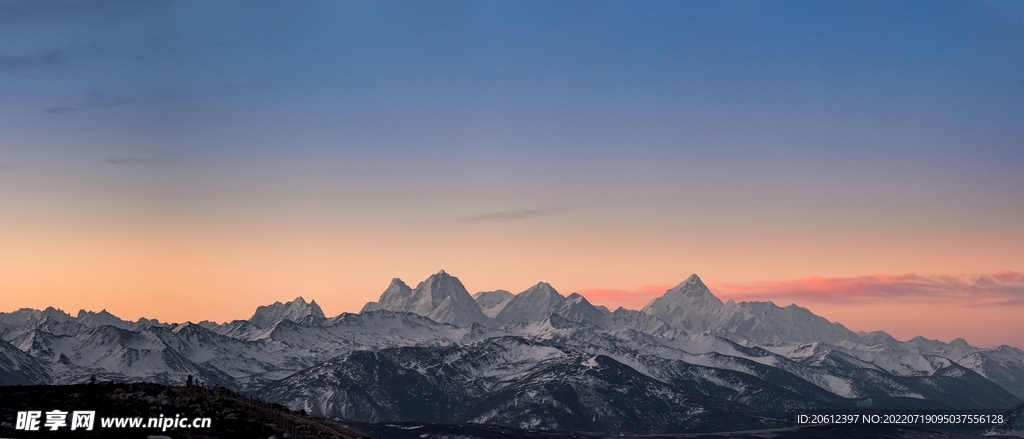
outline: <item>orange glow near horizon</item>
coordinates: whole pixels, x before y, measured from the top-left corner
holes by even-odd
[[[718,297],[724,300],[771,300],[782,306],[792,302],[854,330],[885,330],[902,339],[918,335],[942,339],[961,337],[979,345],[1011,344],[1020,347],[1024,313],[1022,267],[1000,266],[999,261],[1014,260],[1012,245],[987,239],[983,231],[933,246],[919,235],[887,240],[890,252],[876,257],[877,245],[861,235],[843,240],[790,227],[758,231],[749,227],[729,241],[720,239],[727,230],[679,232],[670,225],[642,228],[613,220],[588,224],[573,217],[496,224],[453,221],[407,225],[368,219],[330,225],[318,220],[259,219],[242,222],[224,219],[147,217],[123,221],[83,217],[47,221],[12,218],[0,218],[0,312],[52,306],[74,314],[80,309],[108,311],[124,319],[152,318],[173,322],[211,320],[220,322],[249,318],[257,306],[301,297],[317,301],[328,315],[359,311],[367,301],[376,300],[393,277],[400,277],[412,286],[442,268],[460,278],[470,292],[502,289],[517,293],[542,280],[567,295],[577,290],[596,305],[637,309],[696,271]],[[991,273],[976,277],[897,275],[861,276],[884,267],[890,272]],[[828,248],[837,246],[847,251],[827,253]]]

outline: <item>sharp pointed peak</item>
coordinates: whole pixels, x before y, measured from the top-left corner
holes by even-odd
[[[71,317],[69,314],[58,308],[55,308],[49,305],[47,308],[40,312],[40,315],[46,317],[54,316],[55,317],[64,318]]]
[[[668,291],[674,291],[690,293],[705,292],[710,294],[710,291],[700,278],[695,274],[691,274],[688,278]]]
[[[431,285],[440,286],[449,285],[454,286],[457,288],[464,288],[459,278],[449,274],[443,270],[431,275],[417,286],[418,289],[425,285]]]
[[[462,283],[457,277],[452,275],[448,273],[444,270],[441,270],[429,276],[424,282],[430,283],[447,282],[455,282]]]
[[[677,308],[686,304],[685,306],[691,306],[698,304],[703,307],[709,306],[716,308],[726,305],[720,299],[716,297],[700,279],[695,273],[684,281],[672,288],[668,290],[661,296],[652,300],[644,308],[645,312],[655,312],[650,310],[662,309],[657,312],[668,312],[668,310]]]
[[[545,282],[541,281],[520,293],[533,294],[542,292],[551,294],[560,295],[556,289],[551,285]]]
[[[584,296],[578,292],[574,292],[565,297],[567,298],[565,299],[572,300],[573,300],[577,302],[583,302],[590,303],[588,299]]]

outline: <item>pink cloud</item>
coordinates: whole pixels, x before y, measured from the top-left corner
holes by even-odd
[[[781,306],[796,303],[829,320],[839,322],[853,330],[885,330],[898,339],[906,340],[918,335],[948,341],[961,336],[976,345],[993,347],[1002,344],[1024,347],[1024,294],[1024,272],[1001,271],[989,274],[956,276],[907,274],[899,275],[877,275],[837,278],[814,276],[790,280],[745,282],[706,281],[709,288],[721,300],[752,301],[771,301]],[[593,303],[614,309],[620,306],[639,310],[653,299],[660,296],[674,285],[648,285],[632,289],[593,288],[578,291]]]
[[[888,299],[898,299],[903,302],[926,302],[930,304],[955,303],[969,307],[1002,306],[1024,306],[1024,272],[1001,271],[989,274],[969,276],[931,276],[908,274],[891,276],[879,274],[846,278],[828,278],[813,276],[794,280],[772,281],[759,281],[744,283],[714,281],[706,283],[719,298],[738,300],[770,300],[780,304],[790,300],[799,304],[808,303],[842,303],[857,304]]]
[[[888,299],[899,299],[904,303],[919,301],[934,304],[958,303],[967,307],[1006,306],[1024,306],[1024,272],[1001,271],[989,274],[968,276],[928,275],[909,274],[897,275],[878,274],[874,275],[840,278],[830,278],[814,276],[791,280],[746,282],[706,281],[707,286],[715,295],[723,300],[750,301],[772,301],[778,304],[796,303],[801,304],[826,303],[839,305],[844,303],[865,305]],[[577,291],[593,303],[607,306],[613,309],[619,306],[635,309],[639,309],[674,286],[669,284],[657,285],[647,285],[631,289],[593,288]]]

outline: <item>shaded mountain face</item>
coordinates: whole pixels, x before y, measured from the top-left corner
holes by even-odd
[[[499,337],[467,345],[433,349],[414,347],[355,352],[286,379],[262,392],[260,397],[302,408],[310,413],[327,417],[385,422],[397,420],[508,425],[515,427],[607,432],[613,434],[687,430],[695,425],[699,431],[725,428],[724,424],[708,425],[704,406],[712,406],[714,399],[702,393],[692,384],[672,385],[643,374],[607,356],[579,353],[560,344],[512,337]],[[780,422],[738,415],[732,417],[733,426],[744,425],[755,427],[773,426]]]
[[[0,382],[4,385],[28,385],[38,383],[46,383],[51,381],[51,377],[44,366],[32,356],[18,349],[6,341],[0,340]]]
[[[607,327],[608,319],[608,313],[593,306],[582,296],[575,293],[567,297],[561,295],[549,284],[541,282],[513,297],[496,315],[492,324],[496,326],[542,322],[553,315],[557,315],[570,321],[577,322],[586,321],[599,327]]]
[[[481,292],[475,293],[472,297],[478,304],[485,315],[490,318],[494,318],[515,296],[511,293],[505,290],[495,290],[497,291]]]
[[[654,432],[685,432],[778,427],[784,423],[785,411],[800,408],[833,408],[869,406],[893,408],[1010,407],[1017,399],[978,375],[950,362],[933,376],[903,377],[860,365],[856,360],[842,357],[805,364],[721,340],[733,349],[730,356],[713,352],[697,355],[662,345],[650,346],[584,328],[555,330],[545,336],[497,336],[471,343],[437,347],[409,346],[348,353],[265,387],[260,397],[333,419],[357,419],[370,422],[411,421],[449,423],[487,423],[527,429],[544,428],[590,431],[608,434],[646,434]]]
[[[249,320],[251,324],[259,328],[271,328],[282,321],[287,320],[295,322],[301,321],[308,316],[312,316],[323,319],[325,317],[321,309],[314,300],[308,304],[302,297],[298,297],[292,301],[286,303],[276,302],[272,305],[262,306],[258,307],[254,314]]]
[[[525,429],[558,428],[616,434],[704,431],[778,426],[784,419],[784,411],[796,408],[882,407],[893,408],[1008,408],[1023,397],[1024,351],[1007,346],[982,350],[959,340],[947,343],[919,338],[900,342],[884,333],[853,333],[798,306],[779,307],[769,302],[720,302],[695,275],[653,301],[643,311],[595,307],[579,294],[564,296],[544,282],[515,295],[501,291],[469,295],[458,279],[441,271],[412,288],[396,278],[377,302],[368,303],[362,313],[325,318],[316,304],[299,299],[258,308],[252,319],[227,323],[161,324],[150,321],[128,322],[106,313],[80,313],[75,317],[58,310],[24,310],[0,314],[0,379],[31,383],[82,383],[94,374],[101,380],[182,384],[189,374],[205,383],[218,384],[316,414],[372,422],[450,422],[487,423]]]
[[[541,282],[515,296],[495,317],[495,322],[499,325],[509,323],[535,322],[544,320],[561,308],[565,301],[565,297],[560,295],[551,285]]]
[[[411,289],[399,279],[395,278],[377,302],[370,302],[363,307],[363,311],[388,310],[386,311],[410,312],[425,316],[439,322],[461,325],[469,325],[473,323],[486,323],[489,319],[459,280],[442,270],[417,285],[416,289]]]

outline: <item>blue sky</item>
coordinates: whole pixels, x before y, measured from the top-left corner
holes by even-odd
[[[176,236],[175,244],[132,241],[119,248],[136,255],[167,247],[254,267],[307,266],[327,257],[366,278],[339,280],[332,270],[281,269],[275,276],[313,278],[303,288],[342,294],[355,305],[379,293],[373,286],[399,274],[418,279],[443,267],[487,289],[558,280],[566,288],[626,288],[679,281],[692,272],[723,281],[771,281],[816,276],[981,274],[1024,270],[1024,7],[1021,2],[316,2],[2,2],[0,6],[0,218],[14,250],[60,231],[85,254],[107,252],[117,230],[135,230],[143,236]],[[96,290],[119,270],[116,257],[88,276],[59,286],[29,277],[2,287],[9,291]],[[10,249],[4,257],[28,267],[7,273],[17,278],[47,260],[76,261],[56,244],[33,259]],[[188,284],[198,292],[242,291],[253,286],[208,275]],[[272,253],[284,245],[290,250],[257,264],[241,253]],[[293,298],[277,285],[257,297]],[[236,272],[260,279],[266,269]]]

